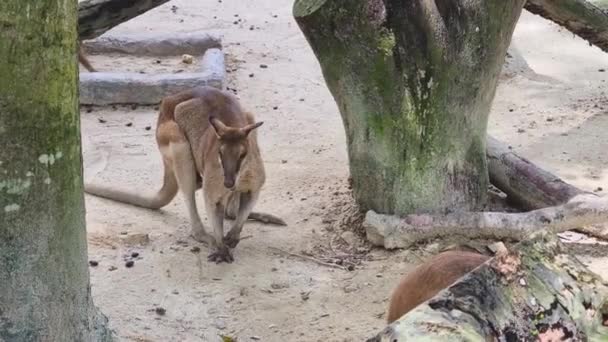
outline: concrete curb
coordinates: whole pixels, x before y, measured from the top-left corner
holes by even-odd
[[[134,55],[147,56],[172,56],[186,54],[198,56],[202,55],[207,50],[213,48],[221,48],[221,38],[217,36],[203,32],[190,32],[168,35],[149,34],[127,35],[114,35],[102,36],[97,39],[83,42],[86,51],[93,54],[116,53],[122,53]]]
[[[206,49],[201,64],[201,71],[194,73],[166,74],[147,74],[120,72],[104,72],[80,73],[80,103],[86,105],[135,104],[158,104],[164,96],[182,91],[189,88],[206,85],[222,89],[225,76],[224,55],[222,50],[216,48]]]

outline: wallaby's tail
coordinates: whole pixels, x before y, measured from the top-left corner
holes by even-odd
[[[276,216],[269,214],[257,212],[251,212],[248,217],[249,220],[253,220],[268,224],[273,224],[282,226],[286,226],[287,224],[284,220]],[[230,213],[227,211],[225,215],[226,218],[233,220],[235,219],[235,216]]]
[[[82,50],[81,46],[80,48],[79,46],[78,54],[78,58],[80,63],[90,72],[96,72],[97,70],[92,66]]]
[[[93,184],[85,183],[84,187],[84,191],[89,194],[141,207],[151,209],[159,209],[169,203],[174,198],[177,193],[178,188],[176,179],[172,172],[171,172],[165,168],[164,182],[162,187],[154,196],[146,196],[138,194],[110,188]]]

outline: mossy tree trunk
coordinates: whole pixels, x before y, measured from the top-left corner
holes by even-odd
[[[319,61],[327,84],[339,107],[347,135],[350,168],[355,196],[363,210],[374,210],[381,213],[402,215],[414,212],[443,212],[451,210],[479,210],[486,201],[488,174],[485,154],[487,122],[499,75],[514,28],[525,0],[413,0],[409,1],[395,0],[295,0],[294,16]]]
[[[96,310],[92,302],[88,272],[84,200],[82,182],[82,163],[79,127],[77,45],[77,0],[1,0],[0,5],[0,280],[0,341],[110,341],[112,336],[106,327],[107,319]]]

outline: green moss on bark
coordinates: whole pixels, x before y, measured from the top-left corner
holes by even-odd
[[[329,2],[298,0],[293,7],[296,19],[319,60],[327,84],[341,112],[347,137],[351,175],[354,183],[354,194],[362,208],[384,213],[408,214],[414,212],[440,212],[448,210],[474,210],[484,206],[488,181],[485,157],[485,141],[487,120],[500,69],[524,0],[508,2],[495,0],[482,2],[437,2],[437,17],[429,17],[423,1],[388,1],[374,0],[358,1],[336,0]],[[458,10],[449,6],[459,6]]]
[[[82,162],[80,144],[78,93],[78,67],[76,57],[77,38],[76,27],[77,2],[70,0],[3,0],[0,5],[0,139],[0,185],[0,215],[0,339],[14,341],[52,340],[57,341],[108,341],[111,337],[103,324],[105,320],[95,309],[90,295],[82,182]]]

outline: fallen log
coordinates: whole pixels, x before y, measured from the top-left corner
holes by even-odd
[[[512,252],[503,253],[485,263],[431,299],[415,308],[372,338],[367,342],[441,341],[605,341],[608,334],[608,328],[602,325],[608,311],[608,285],[590,271],[574,257],[565,253],[555,235],[547,232],[541,232],[534,237],[515,246]]]
[[[394,216],[379,214],[373,211],[367,211],[363,224],[367,238],[371,243],[388,249],[407,248],[421,242],[439,238],[488,239],[521,241],[526,238],[532,233],[543,231],[557,233],[585,226],[597,224],[608,221],[608,199],[592,195],[578,195],[562,205],[544,208],[522,213],[486,212],[460,212],[443,215],[411,214],[402,218]]]
[[[528,0],[524,8],[532,13],[539,15],[558,24],[603,50],[608,53],[608,2],[604,0]]]
[[[516,154],[505,145],[491,136],[488,135],[486,152],[490,182],[506,194],[510,202],[525,210],[532,210],[566,203],[572,198],[585,192],[565,182],[555,175],[540,168],[526,159]]]
[[[169,1],[170,0],[86,0],[79,3],[79,8],[78,31],[80,40],[92,39],[98,37],[112,28]]]

